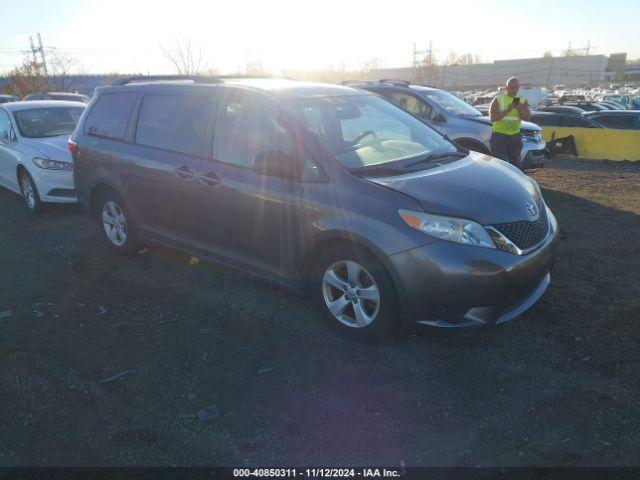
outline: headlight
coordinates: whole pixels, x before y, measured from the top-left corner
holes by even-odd
[[[59,170],[73,170],[73,163],[69,162],[60,161],[47,159],[35,157],[33,159],[34,164],[40,168],[44,169]]]
[[[489,235],[481,225],[471,220],[441,216],[419,212],[404,210],[399,210],[400,217],[410,226],[422,232],[440,239],[471,245],[489,248],[497,248]]]
[[[538,143],[542,141],[542,136],[540,132],[530,131],[526,132],[522,132],[523,139],[534,143]]]

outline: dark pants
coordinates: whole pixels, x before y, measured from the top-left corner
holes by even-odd
[[[523,145],[521,136],[519,133],[514,135],[509,135],[493,132],[490,142],[491,151],[494,157],[507,161],[518,168],[522,169],[521,155],[522,145]]]

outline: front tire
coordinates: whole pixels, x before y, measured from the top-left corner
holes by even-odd
[[[41,212],[43,208],[43,204],[41,200],[36,186],[30,174],[26,171],[21,171],[19,175],[19,184],[21,193],[29,212],[33,214],[37,214]]]
[[[399,310],[397,297],[392,280],[381,262],[368,252],[355,248],[332,248],[318,258],[314,270],[313,294],[323,313],[324,318],[330,326],[340,334],[349,338],[361,340],[380,339],[388,336],[396,331],[399,325]]]
[[[98,204],[97,213],[97,219],[109,247],[118,254],[125,255],[132,255],[136,253],[140,250],[141,246],[135,231],[135,227],[132,219],[124,203],[118,195],[112,191],[108,191],[103,193]]]

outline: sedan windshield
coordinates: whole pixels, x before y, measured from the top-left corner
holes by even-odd
[[[459,98],[447,92],[438,90],[426,90],[419,93],[424,98],[431,101],[447,112],[454,115],[474,116],[482,116],[483,114],[478,110]]]
[[[414,159],[435,153],[457,153],[457,148],[438,133],[398,107],[374,95],[343,96],[295,99],[288,104],[289,109],[308,129],[319,137],[342,165],[349,169],[377,166],[407,159]]]
[[[19,131],[22,136],[28,138],[34,138],[51,137],[61,135],[67,135],[72,133],[83,111],[83,107],[49,107],[15,111],[14,114]]]

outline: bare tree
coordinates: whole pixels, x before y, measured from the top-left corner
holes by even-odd
[[[77,67],[78,63],[76,59],[62,52],[55,52],[49,56],[48,64],[49,62],[50,79],[48,79],[47,84],[57,91],[70,91],[78,81],[72,74],[72,71]]]
[[[265,69],[262,62],[262,59],[258,57],[254,58],[248,59],[247,60],[244,67],[244,75],[265,75]]]
[[[470,65],[478,63],[481,63],[482,59],[479,55],[474,55],[470,53],[467,53],[459,55],[454,51],[450,51],[445,60],[445,65]]]
[[[46,82],[44,65],[29,55],[25,55],[21,65],[15,67],[7,76],[7,82],[3,88],[4,92],[21,97],[34,92],[40,92],[46,90]]]
[[[206,56],[201,46],[193,45],[191,39],[180,41],[176,39],[172,45],[166,47],[161,45],[161,50],[166,59],[171,63],[177,74],[184,75],[201,75],[210,69],[206,60]]]

